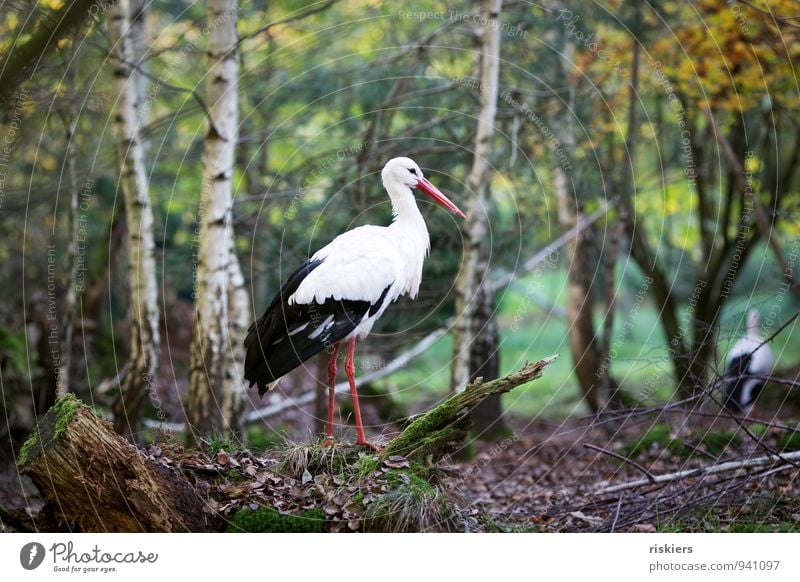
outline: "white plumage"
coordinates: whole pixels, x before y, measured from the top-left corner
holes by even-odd
[[[764,380],[753,376],[766,376],[771,373],[774,362],[773,353],[769,345],[765,344],[760,332],[760,316],[756,310],[751,310],[747,317],[747,333],[731,347],[727,357],[727,369],[724,379],[725,383],[728,408],[737,413],[744,413],[748,412],[764,384]]]
[[[382,182],[392,202],[393,220],[389,226],[362,226],[340,235],[318,251],[287,280],[262,317],[251,326],[246,341],[245,378],[257,385],[261,394],[270,389],[276,380],[324,349],[332,348],[329,364],[329,407],[327,436],[332,440],[332,412],[336,359],[341,341],[348,341],[348,352],[345,365],[353,397],[359,444],[366,444],[355,388],[353,357],[355,339],[366,337],[389,305],[404,293],[416,298],[421,283],[423,264],[430,247],[429,233],[414,198],[413,187],[421,190],[442,206],[463,218],[463,213],[424,177],[418,165],[412,159],[400,157],[389,161],[381,172]]]

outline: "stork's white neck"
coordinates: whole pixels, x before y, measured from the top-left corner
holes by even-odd
[[[411,188],[401,184],[384,184],[392,202],[393,218],[392,224],[388,227],[397,243],[406,263],[406,274],[408,278],[406,290],[412,297],[416,296],[421,280],[423,263],[428,254],[430,246],[430,239],[426,224],[420,212]]]

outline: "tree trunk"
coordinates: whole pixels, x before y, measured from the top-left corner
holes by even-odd
[[[487,22],[482,31],[482,43],[480,63],[480,107],[472,167],[467,180],[468,191],[470,195],[466,215],[466,245],[456,286],[456,310],[457,318],[453,327],[454,341],[452,364],[451,386],[454,391],[463,391],[475,372],[472,346],[478,334],[492,329],[487,321],[478,321],[480,297],[479,289],[489,283],[485,278],[488,271],[489,248],[485,239],[488,231],[488,190],[490,175],[491,144],[494,130],[497,106],[500,58],[500,28],[498,19],[502,5],[502,0],[485,0],[483,10]]]
[[[78,287],[77,248],[79,233],[79,227],[77,219],[78,203],[77,154],[75,142],[75,138],[78,113],[72,101],[64,118],[67,136],[66,159],[69,194],[69,201],[66,230],[68,238],[66,253],[64,284],[64,313],[62,319],[63,337],[60,356],[60,368],[56,390],[56,396],[61,397],[70,390],[70,375],[72,360],[72,352],[74,321]],[[77,87],[77,59],[70,68],[70,77],[73,87]]]
[[[58,512],[71,528],[86,532],[197,532],[211,530],[212,517],[204,511],[205,497],[177,472],[150,460],[132,445],[115,433],[110,424],[102,420],[72,395],[60,398],[41,420],[20,452],[18,463],[21,473],[29,476],[38,487],[46,501],[58,508]]]
[[[128,370],[120,384],[120,392],[113,406],[115,428],[121,432],[136,435],[140,424],[145,400],[153,384],[160,344],[156,273],[154,253],[153,214],[149,197],[144,155],[139,135],[139,119],[136,87],[131,78],[132,51],[129,36],[129,0],[121,0],[109,12],[108,34],[115,60],[113,77],[117,101],[114,121],[121,175],[120,179],[125,203],[127,228],[129,305],[131,332],[131,351]]]
[[[209,0],[208,9],[209,36],[208,45],[209,68],[206,91],[209,105],[208,130],[204,143],[202,193],[196,222],[200,225],[195,298],[195,317],[190,357],[190,375],[187,399],[187,414],[189,422],[200,432],[221,431],[226,429],[223,410],[230,406],[233,410],[233,400],[225,401],[225,388],[230,360],[226,353],[230,341],[229,324],[230,311],[229,298],[234,293],[230,285],[230,273],[236,269],[229,263],[236,258],[231,252],[232,180],[238,121],[237,4],[235,0]]]
[[[597,259],[593,250],[592,234],[595,230],[591,228],[581,231],[567,246],[568,282],[567,313],[568,337],[576,377],[587,404],[593,412],[599,410],[601,403],[599,388],[600,377],[597,371],[603,369],[596,333],[593,321],[594,287],[597,276]],[[558,205],[558,215],[561,225],[566,228],[572,228],[586,220],[583,210],[585,192],[575,190],[574,183],[558,156],[553,155],[554,188]],[[563,117],[556,121],[564,151],[572,153],[575,149],[575,139],[573,119],[576,109],[574,86],[570,85],[567,106],[563,112]],[[571,78],[569,68],[574,47],[567,41],[564,46],[564,55],[562,59],[563,75],[565,79]]]
[[[567,247],[568,280],[567,313],[568,337],[576,377],[587,404],[592,411],[596,412],[601,406],[598,371],[603,367],[598,349],[596,333],[593,321],[594,289],[597,261],[594,255],[591,234],[594,229],[588,229],[581,232]],[[575,204],[579,195],[573,192],[568,177],[557,162],[554,168],[555,178],[555,190],[559,205],[559,216],[562,226],[570,228],[586,219],[580,208],[576,208]]]
[[[244,412],[247,401],[247,388],[243,373],[245,355],[244,340],[251,318],[250,298],[245,285],[245,281],[236,252],[233,226],[229,230],[228,304],[229,346],[225,353],[225,380],[223,386],[223,408],[222,415],[223,429],[226,434],[241,435],[244,425]]]
[[[477,310],[475,314],[475,321],[482,326],[477,331],[471,346],[470,357],[471,383],[475,383],[480,378],[488,381],[500,376],[499,331],[494,314],[494,294],[489,285],[482,285],[479,289],[477,299]],[[502,419],[502,394],[491,394],[473,409],[473,424],[476,435],[480,438],[491,438],[502,434],[504,427]]]

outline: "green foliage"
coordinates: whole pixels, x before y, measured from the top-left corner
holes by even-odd
[[[244,445],[240,440],[233,436],[218,433],[201,439],[201,441],[211,456],[215,456],[219,451],[223,450],[228,453],[232,453],[243,452],[245,449]]]
[[[227,532],[272,533],[320,533],[324,531],[325,516],[322,511],[315,509],[307,510],[295,515],[282,514],[270,507],[262,507],[254,511],[248,508],[243,508],[236,512],[231,519],[228,526]]]

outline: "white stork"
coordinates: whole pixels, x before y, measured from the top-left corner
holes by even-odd
[[[752,309],[747,315],[747,330],[745,335],[733,345],[727,356],[727,369],[723,380],[725,384],[726,394],[726,405],[731,412],[741,414],[748,412],[763,386],[765,381],[757,377],[767,375],[771,372],[774,360],[772,351],[769,345],[765,344],[760,332],[760,317],[758,311]]]
[[[393,220],[389,226],[362,226],[344,233],[319,250],[286,281],[262,316],[250,326],[244,344],[246,348],[245,375],[251,386],[257,384],[260,396],[272,388],[277,380],[322,350],[331,348],[328,369],[329,395],[325,445],[333,444],[334,389],[340,341],[348,341],[345,368],[352,396],[357,434],[356,444],[378,449],[366,440],[355,385],[354,351],[356,338],[365,338],[389,304],[405,294],[416,298],[421,282],[423,263],[431,247],[428,231],[411,189],[417,188],[448,210],[464,219],[464,213],[424,177],[418,165],[407,157],[398,157],[389,161],[382,170],[382,182],[392,202]]]

